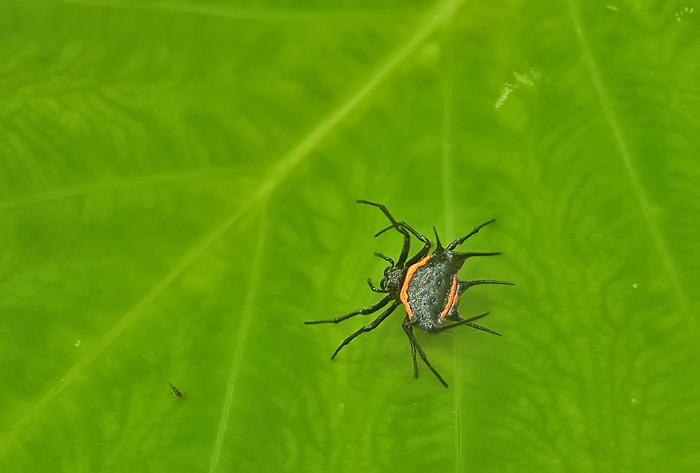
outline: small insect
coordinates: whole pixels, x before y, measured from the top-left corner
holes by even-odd
[[[467,259],[472,257],[500,255],[500,252],[458,252],[454,249],[496,219],[490,220],[476,227],[466,235],[453,241],[446,247],[442,246],[435,228],[436,248],[430,255],[431,243],[428,238],[416,231],[404,221],[396,221],[383,204],[362,200],[356,202],[377,207],[388,217],[391,225],[379,231],[375,237],[393,228],[403,235],[404,241],[398,261],[379,253],[374,254],[391,264],[384,271],[384,276],[378,289],[368,278],[368,285],[372,291],[387,295],[375,304],[329,320],[308,321],[304,324],[338,323],[360,314],[365,315],[374,313],[391,303],[374,321],[356,331],[344,340],[331,356],[333,360],[340,350],[361,334],[372,331],[380,324],[400,305],[404,306],[406,313],[403,329],[409,339],[413,361],[414,377],[418,377],[416,352],[444,386],[448,385],[430,362],[413,334],[414,326],[428,333],[439,333],[463,325],[500,336],[501,334],[472,322],[486,316],[488,312],[464,320],[458,313],[457,308],[462,294],[470,287],[482,284],[514,285],[510,282],[494,280],[461,281],[457,274]],[[409,257],[411,234],[424,245],[413,257]]]
[[[179,398],[183,398],[184,396],[183,392],[171,383],[168,383],[170,386],[172,390],[173,394]]]

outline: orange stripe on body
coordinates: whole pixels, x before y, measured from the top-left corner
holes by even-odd
[[[432,255],[428,255],[418,262],[413,265],[409,267],[402,287],[400,291],[400,299],[404,306],[407,313],[408,320],[413,319],[413,314],[411,309],[408,303],[408,288],[411,281],[416,271],[427,263],[431,259]]]
[[[443,321],[446,320],[448,314],[453,305],[456,305],[459,300],[459,296],[457,295],[458,279],[457,275],[453,276],[452,284],[449,295],[448,294],[448,299],[444,308],[440,315],[440,319]]]

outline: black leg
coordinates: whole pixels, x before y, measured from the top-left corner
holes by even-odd
[[[379,258],[383,259],[388,262],[393,266],[395,266],[396,265],[393,259],[381,253],[377,252],[375,252],[375,256],[379,257]]]
[[[478,233],[481,228],[494,222],[496,219],[492,219],[474,228],[473,230],[463,237],[457,239],[450,243],[446,249],[449,251],[454,250],[455,247],[461,244],[466,240],[475,234]]]
[[[411,344],[411,349],[413,358],[414,370],[414,375],[417,379],[418,375],[415,353],[416,348],[422,359],[429,368],[447,389],[448,385],[437,371],[433,367],[428,360],[427,356],[418,343],[412,331],[412,325],[407,322],[404,322],[403,325],[404,330],[408,337]]]
[[[498,336],[502,336],[502,334],[493,330],[487,328],[473,323],[471,322],[465,322],[465,325],[469,326],[476,329],[492,334]]]
[[[362,200],[357,200],[357,202],[378,207],[387,217],[393,224],[389,227],[379,232],[374,237],[378,236],[385,231],[391,228],[396,228],[404,237],[404,242],[398,262],[399,265],[403,265],[410,250],[410,236],[405,228],[399,226],[399,224],[389,212],[387,208],[383,204]]]
[[[382,204],[359,199],[355,201],[358,203],[362,203],[373,206],[378,207],[387,217],[392,223],[393,225],[391,226],[397,226],[398,223],[388,210],[383,204]]]
[[[379,231],[375,236],[376,237],[389,230],[395,228],[404,235],[406,235],[405,231],[406,229],[412,233],[424,245],[422,249],[408,261],[404,259],[399,258],[400,265],[405,262],[405,266],[409,266],[421,260],[428,252],[431,246],[431,243],[428,238],[414,230],[410,225],[403,221],[401,221],[394,225],[389,226]]]
[[[344,340],[341,344],[335,351],[331,357],[333,360],[337,354],[343,347],[351,342],[355,338],[361,334],[367,332],[372,331],[392,313],[400,303],[395,301],[389,308],[385,310],[382,314],[369,324],[361,328],[352,334]]]
[[[404,233],[402,230],[403,229],[410,231],[414,236],[422,242],[430,243],[430,241],[423,235],[419,233],[404,221],[401,221],[384,228],[375,234],[375,238],[376,237],[388,231],[393,228],[396,228],[399,232]]]
[[[392,298],[392,297],[388,295],[378,302],[366,308],[362,309],[358,309],[345,315],[337,317],[336,318],[327,320],[309,321],[303,322],[306,324],[311,324],[332,323],[336,324],[347,319],[360,314],[365,315],[373,313],[377,311],[386,305]]]
[[[512,285],[514,285],[514,283],[504,281],[494,280],[476,280],[472,281],[460,281],[458,288],[458,296],[465,292],[468,288],[476,285],[487,284]]]
[[[490,314],[490,311],[470,318],[465,321],[455,310],[448,319],[452,321],[461,322],[458,324],[454,324],[446,326],[436,329],[436,332],[444,331],[454,326],[460,325],[468,322],[472,322],[476,320],[480,319]]]
[[[374,286],[371,280],[371,278],[368,278],[367,281],[370,288],[373,292],[377,293],[381,293],[385,294],[389,292],[390,291],[380,289]]]
[[[479,330],[499,336],[502,336],[502,334],[482,326],[472,323],[472,321],[477,320],[486,316],[491,312],[487,312],[468,319],[462,319],[455,323],[441,327],[435,331],[436,333],[451,329],[458,326],[465,325],[472,327]]]
[[[411,346],[411,350],[414,372],[414,377],[418,379],[418,372],[416,356],[416,347],[414,342],[415,338],[412,333],[412,326],[408,322],[408,317],[403,324],[403,328],[409,338],[409,341]]]
[[[431,247],[431,242],[424,236],[416,232],[412,229],[410,227],[406,226],[416,237],[419,240],[423,243],[423,248],[405,263],[405,267],[409,267],[423,259],[428,253]]]

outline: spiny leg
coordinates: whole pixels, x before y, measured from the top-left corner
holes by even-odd
[[[449,251],[454,250],[455,247],[461,244],[469,238],[475,234],[478,233],[481,228],[494,222],[496,219],[492,219],[474,228],[473,230],[463,237],[457,239],[450,243],[446,249]]]
[[[342,316],[337,317],[333,319],[313,321],[309,321],[303,322],[308,325],[312,324],[331,323],[336,324],[347,319],[360,314],[365,315],[373,313],[377,311],[386,305],[392,298],[392,297],[388,295],[378,302],[366,308],[356,310]]]
[[[379,208],[387,217],[392,223],[391,226],[375,234],[375,238],[388,229],[392,228],[396,228],[404,237],[404,242],[400,256],[398,262],[399,265],[403,265],[407,257],[408,253],[410,249],[410,236],[404,227],[398,227],[398,223],[395,219],[389,212],[387,208],[382,204],[377,203],[364,200],[357,200],[358,203],[362,203],[374,206]]]
[[[409,341],[411,346],[411,350],[414,372],[414,377],[418,379],[418,371],[416,357],[416,348],[414,342],[415,339],[412,333],[412,329],[407,316],[403,324],[403,328],[409,338]]]
[[[387,290],[383,290],[379,288],[375,287],[371,280],[371,278],[369,278],[368,277],[367,282],[371,290],[376,293],[381,293],[385,294],[390,292]]]
[[[502,334],[500,333],[485,327],[475,324],[471,322],[465,322],[465,325],[469,326],[476,329],[492,334],[498,336],[502,336]]]
[[[476,285],[487,284],[510,285],[514,285],[514,283],[510,282],[495,280],[475,280],[471,281],[460,281],[459,284],[457,293],[460,295],[466,291],[469,288]]]
[[[404,262],[406,267],[410,266],[421,260],[428,253],[431,246],[431,243],[429,239],[415,230],[405,222],[401,221],[394,225],[389,226],[381,230],[375,234],[375,237],[395,227],[400,232],[405,235],[405,231],[406,229],[412,233],[417,239],[423,243],[423,248],[415,255],[411,259],[407,261],[403,258],[398,260],[402,265]]]
[[[352,340],[358,336],[363,333],[368,332],[373,330],[387,318],[396,308],[401,302],[394,301],[391,306],[382,313],[382,314],[369,324],[361,328],[352,334],[344,340],[341,344],[335,351],[331,357],[333,360],[337,354],[345,345],[349,344]]]
[[[376,256],[388,262],[393,266],[396,266],[396,264],[393,259],[381,253],[377,252],[375,252],[375,256]]]
[[[429,239],[423,235],[419,233],[408,224],[404,221],[401,221],[384,228],[375,234],[375,238],[376,237],[388,231],[393,228],[396,228],[399,232],[404,233],[400,230],[405,229],[409,231],[418,239],[422,242],[430,244]]]
[[[412,327],[408,323],[408,319],[403,323],[403,328],[409,338],[411,349],[412,358],[414,371],[414,377],[418,379],[418,372],[416,356],[416,348],[414,342],[415,338],[412,333]]]
[[[431,242],[424,236],[419,234],[413,230],[409,227],[407,227],[410,231],[416,235],[416,238],[420,240],[423,244],[423,248],[405,263],[407,268],[416,263],[420,261],[428,254],[431,247]]]
[[[436,332],[441,332],[458,326],[465,325],[469,326],[476,329],[499,336],[502,336],[502,334],[482,326],[473,323],[473,321],[487,316],[491,312],[487,312],[468,319],[460,319],[459,321],[449,325],[443,326],[436,330]]]
[[[408,337],[411,344],[411,348],[413,360],[414,368],[414,375],[417,379],[418,375],[416,357],[415,358],[416,348],[422,359],[429,368],[447,389],[448,385],[437,371],[433,367],[428,360],[427,356],[420,346],[412,331],[412,326],[409,322],[405,321],[403,324],[403,328]]]
[[[364,200],[359,199],[355,201],[358,203],[362,203],[373,206],[378,207],[387,217],[392,223],[393,225],[391,226],[396,226],[398,222],[396,220],[390,213],[386,207],[382,204]]]

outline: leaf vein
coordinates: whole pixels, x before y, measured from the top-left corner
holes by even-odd
[[[228,421],[239,371],[249,332],[256,292],[259,284],[267,226],[265,204],[260,217],[260,227],[257,246],[252,268],[252,277],[243,312],[241,324],[234,346],[234,353],[230,372],[218,430],[210,462],[210,473],[214,473],[217,469],[223,442],[228,426]]]
[[[589,47],[581,25],[580,19],[573,0],[568,0],[569,9],[578,39],[588,66],[589,72],[608,123],[611,129],[626,171],[652,237],[665,269],[673,286],[684,316],[690,328],[694,338],[696,352],[700,353],[700,333],[696,321],[692,316],[686,296],[681,286],[676,268],[672,261],[665,243],[651,214],[649,203],[645,192],[634,167],[629,150],[621,132],[616,115],[611,104],[597,66]]]
[[[244,20],[265,21],[315,21],[344,20],[381,20],[391,17],[399,18],[414,13],[409,9],[378,11],[328,11],[324,12],[302,11],[287,11],[281,10],[272,12],[229,8],[212,5],[193,5],[162,2],[158,2],[139,4],[132,4],[121,2],[113,2],[101,0],[58,0],[61,2],[83,6],[131,10],[145,10],[200,15],[221,18],[228,18]]]

